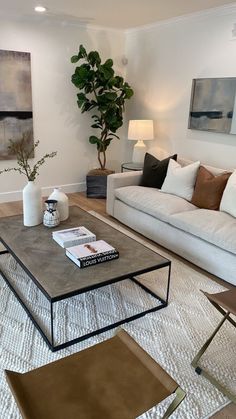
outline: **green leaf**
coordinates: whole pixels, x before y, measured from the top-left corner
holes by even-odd
[[[107,138],[104,142],[106,148],[109,146],[112,140],[112,138]]]
[[[98,67],[100,68],[99,69],[101,73],[101,74],[105,80],[105,81],[108,80],[113,77],[114,73],[114,70],[109,66],[102,65]]]
[[[103,66],[108,67],[112,67],[113,65],[113,60],[111,59],[107,59],[103,65]]]
[[[78,94],[77,95],[77,100],[78,98],[77,102],[79,107],[81,108],[83,104],[87,101],[87,99],[84,93],[80,93]]]
[[[80,106],[77,100],[78,107],[82,108],[81,109],[82,114],[83,113],[89,110],[89,102],[87,101],[85,102]]]
[[[88,55],[88,61],[92,66],[99,65],[101,63],[101,59],[99,53],[96,51],[91,51]]]
[[[126,88],[125,91],[125,98],[130,99],[133,95],[134,93],[132,89],[130,88]]]
[[[101,122],[101,118],[100,118],[96,115],[92,115],[92,118],[96,121]]]
[[[75,55],[71,57],[71,63],[76,63],[80,60],[79,59],[78,55]]]
[[[86,64],[82,64],[82,65],[76,68],[76,73],[80,78],[85,80],[86,81],[89,76],[90,72],[90,66]]]
[[[95,136],[90,136],[89,138],[89,142],[92,144],[96,144],[99,143],[99,138]]]
[[[113,133],[110,133],[109,135],[114,137],[118,139],[120,139],[120,137]]]
[[[73,74],[71,78],[72,83],[78,88],[80,88],[80,80],[76,74]]]
[[[72,76],[72,83],[77,87],[80,89],[86,88],[86,93],[90,93],[91,91],[91,84],[94,77],[94,72],[91,68],[89,64],[88,64],[85,63],[80,66],[76,67],[75,72]]]
[[[114,92],[108,92],[104,94],[105,99],[109,101],[115,101],[117,97],[117,94]]]
[[[102,129],[102,125],[98,123],[94,123],[96,124],[92,124],[91,127],[94,128]]]
[[[91,93],[93,90],[92,84],[91,83],[87,83],[84,88],[86,94],[87,93]]]
[[[114,86],[118,88],[122,88],[124,81],[124,80],[121,76],[117,76],[113,79],[115,79],[114,84]]]
[[[87,57],[87,53],[86,50],[82,44],[81,44],[79,48],[79,55],[78,53],[79,58],[85,58]]]

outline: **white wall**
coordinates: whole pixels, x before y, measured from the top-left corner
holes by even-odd
[[[35,140],[40,140],[40,144],[36,152],[36,159],[47,152],[58,151],[58,156],[49,160],[41,168],[38,182],[44,189],[44,194],[50,193],[50,186],[65,185],[64,190],[72,192],[85,189],[85,177],[88,170],[98,166],[96,155],[96,147],[88,143],[88,137],[92,134],[90,126],[91,122],[89,115],[81,114],[76,102],[76,89],[70,81],[75,66],[70,63],[70,57],[76,53],[80,44],[84,44],[88,49],[98,49],[104,59],[113,57],[116,71],[121,75],[124,69],[121,61],[124,50],[124,33],[118,31],[98,29],[90,29],[80,26],[52,21],[22,20],[15,18],[7,19],[6,17],[0,21],[0,49],[31,52],[33,109],[34,119],[34,134]],[[21,191],[26,182],[26,178],[15,173],[9,173],[0,175],[0,201],[7,201],[21,198],[21,193],[16,191]],[[122,148],[124,144],[122,131],[120,131],[121,137],[120,142],[114,141],[108,152],[108,168],[119,169],[122,156]],[[15,161],[0,161],[0,169],[14,166]]]
[[[204,13],[176,19],[138,30],[127,31],[126,54],[129,62],[128,66],[127,79],[134,86],[135,96],[131,107],[129,104],[127,118],[132,119],[155,119],[156,140],[148,143],[151,152],[161,157],[175,151],[184,158],[199,159],[203,162],[225,168],[236,167],[236,135],[228,135],[187,129],[192,79],[204,77],[236,77],[236,40],[232,40],[232,32],[233,25],[236,21],[236,6],[217,9]],[[127,145],[127,153],[131,154],[131,145]]]
[[[127,80],[135,90],[135,97],[128,103],[124,127],[120,132],[121,140],[113,143],[108,152],[108,167],[119,170],[121,161],[130,161],[133,143],[127,141],[127,119],[151,118],[155,120],[156,140],[148,143],[150,151],[162,157],[174,151],[184,157],[223,167],[236,167],[236,135],[227,135],[191,130],[187,128],[192,78],[236,76],[236,40],[232,40],[231,30],[236,20],[236,7],[225,7],[208,12],[171,20],[145,28],[126,32],[101,29],[93,29],[62,22],[14,18],[0,18],[0,48],[5,49],[31,52],[34,125],[35,139],[41,140],[36,154],[36,158],[47,152],[58,151],[58,156],[45,164],[41,169],[38,182],[44,189],[44,195],[50,192],[52,186],[63,185],[67,192],[85,189],[85,177],[88,170],[97,166],[96,148],[88,143],[88,138],[91,132],[89,115],[81,115],[76,103],[76,90],[70,80],[74,68],[69,59],[74,54],[81,43],[89,49],[99,49],[103,58],[112,57],[118,74],[127,74]],[[21,191],[27,181],[24,177],[13,173],[0,175],[0,202],[21,198]],[[0,161],[0,169],[14,166],[14,161]],[[124,66],[121,61],[125,54],[128,59],[128,65]]]

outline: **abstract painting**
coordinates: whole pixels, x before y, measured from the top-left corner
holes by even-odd
[[[33,144],[33,122],[32,103],[31,80],[31,64],[30,53],[4,50],[0,50],[0,160],[13,159],[16,157],[7,149],[10,144],[9,140],[16,142],[22,139],[23,135],[27,140],[28,147],[31,149]]]
[[[236,78],[202,78],[200,79],[194,79],[192,85],[192,91],[190,108],[189,121],[188,127],[191,129],[204,130],[232,134],[236,134],[236,106],[235,102],[236,96]]]

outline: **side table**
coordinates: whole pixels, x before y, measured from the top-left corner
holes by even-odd
[[[121,172],[124,172],[124,170],[129,171],[139,171],[143,169],[143,163],[126,162],[121,164]]]

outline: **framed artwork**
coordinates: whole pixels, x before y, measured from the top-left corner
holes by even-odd
[[[31,62],[30,53],[4,50],[0,50],[0,160],[14,159],[16,157],[10,154],[8,148],[9,144],[9,140],[16,142],[22,139],[24,135],[27,139],[27,147],[32,148],[33,142],[33,121],[32,102],[31,79]]]
[[[193,79],[189,117],[189,121],[188,128],[192,129],[209,131],[232,134],[236,134],[236,106],[235,102],[236,96],[236,78],[207,78]]]

